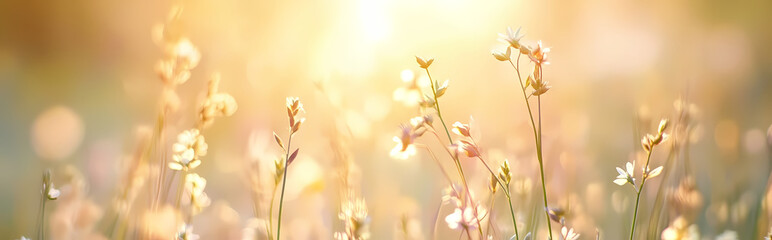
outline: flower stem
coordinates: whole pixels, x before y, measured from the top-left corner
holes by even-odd
[[[533,115],[532,110],[528,101],[528,97],[525,91],[527,87],[523,85],[521,74],[519,70],[519,60],[522,54],[518,54],[517,63],[517,67],[510,59],[509,61],[512,66],[516,71],[518,78],[518,83],[520,84],[524,100],[526,104],[530,119],[535,140],[537,156],[539,164],[540,170],[540,176],[542,185],[543,199],[545,208],[544,210],[546,218],[550,239],[552,239],[551,222],[550,223],[548,203],[546,191],[546,186],[544,174],[543,159],[542,153],[541,132],[541,120],[540,101],[540,97],[538,98],[539,116],[539,124],[538,133],[536,125]]]
[[[648,167],[651,156],[651,154],[653,151],[653,145],[652,148],[648,151],[646,164],[644,166],[644,174],[643,174],[640,188],[637,191],[636,204],[635,202],[634,214],[631,226],[630,240],[632,240],[634,236],[638,210],[640,198],[644,188],[646,179],[647,179],[646,174],[646,172],[645,172]]]
[[[280,240],[281,219],[282,217],[283,202],[284,196],[287,177],[287,173],[289,158],[290,151],[291,147],[291,143],[293,134],[290,129],[290,132],[287,147],[285,151],[284,171],[283,176],[281,191],[280,197],[278,217],[277,223],[277,227],[276,240]]]
[[[448,138],[449,144],[453,145],[453,141],[446,124],[442,116],[437,95],[433,80],[428,69],[429,68],[425,68],[427,75],[429,78],[434,100],[434,106],[438,116],[442,124]],[[467,193],[467,195],[473,206],[474,204],[472,199],[471,192],[468,186],[462,166],[457,156],[451,154],[454,160],[459,173]],[[478,226],[478,229],[481,239],[483,236],[482,228],[478,214],[477,207],[472,206],[474,213],[477,217],[476,218]]]

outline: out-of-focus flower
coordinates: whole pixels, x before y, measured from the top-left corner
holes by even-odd
[[[738,240],[739,238],[737,232],[730,230],[725,230],[724,232],[717,236],[716,235],[716,240]]]
[[[635,161],[631,162],[627,162],[626,165],[626,170],[623,170],[617,166],[616,169],[619,174],[613,182],[616,184],[621,186],[627,184],[625,183],[629,183],[635,186],[634,169],[634,167]]]
[[[580,234],[576,233],[575,233],[573,228],[568,228],[565,226],[563,226],[561,230],[561,236],[562,236],[564,240],[575,240],[579,239]]]
[[[512,48],[518,49],[522,48],[521,47],[520,41],[524,36],[525,35],[520,33],[522,27],[518,27],[516,31],[512,31],[511,27],[507,27],[507,32],[508,33],[504,34],[499,33],[500,38],[499,39],[504,42],[509,43]]]
[[[173,236],[176,236],[179,227],[182,223],[182,215],[172,206],[166,205],[156,211],[149,210],[143,214],[142,219],[143,223],[139,226],[145,227],[144,232],[150,234],[150,239],[168,239]]]
[[[175,170],[183,170],[185,171],[196,168],[201,162],[199,158],[201,156],[205,156],[207,152],[208,148],[204,138],[200,133],[198,129],[190,129],[179,134],[177,138],[178,141],[172,146],[174,154],[173,157],[173,161],[168,164],[168,168]]]
[[[458,193],[461,191],[461,187],[457,185],[453,184],[452,185],[447,187],[443,189],[442,194],[442,202],[445,203],[451,203],[455,205],[453,206],[460,207],[462,203],[462,202]]]
[[[366,204],[364,199],[358,199],[354,200],[348,200],[341,204],[341,210],[338,216],[340,220],[344,221],[344,232],[336,232],[333,237],[338,240],[362,240],[370,238],[369,225],[369,218]]]
[[[40,158],[51,161],[57,161],[62,160],[70,156],[79,146],[83,138],[84,126],[82,120],[73,110],[68,107],[62,106],[57,106],[46,109],[35,118],[31,131],[31,139],[32,147]]]
[[[59,197],[61,192],[57,189],[55,188],[53,183],[52,182],[50,188],[47,193],[47,198],[50,200],[55,200]]]
[[[419,85],[419,79],[413,71],[409,69],[404,69],[401,74],[401,80],[408,85],[398,88],[393,92],[393,100],[401,102],[406,106],[410,107],[415,106],[423,101],[423,95],[421,89]]]
[[[191,173],[186,175],[185,180],[185,192],[187,197],[186,199],[190,201],[191,210],[191,214],[195,215],[201,212],[203,208],[207,207],[212,203],[204,191],[206,185],[206,181],[207,180],[195,173]]]
[[[192,232],[193,226],[192,226],[188,224],[184,224],[179,227],[179,228],[176,239],[179,240],[196,240],[200,239],[199,235],[195,234]]]
[[[401,132],[400,136],[395,136],[394,141],[398,144],[390,151],[390,156],[397,159],[406,159],[411,156],[416,154],[416,148],[413,143],[416,136],[411,129],[411,128],[403,125],[401,128]]]
[[[216,117],[231,116],[237,110],[238,106],[234,98],[230,94],[217,92],[220,79],[220,75],[215,73],[210,81],[207,97],[202,104],[199,111],[199,123],[203,129],[211,125]]]
[[[416,56],[416,60],[420,67],[426,69],[432,64],[434,60],[433,58],[428,58],[430,59],[426,60],[424,58]]]
[[[487,213],[485,209],[481,206],[477,206],[477,210],[475,215],[475,211],[472,207],[468,206],[464,208],[457,207],[454,212],[448,215],[445,219],[446,222],[451,229],[457,229],[460,227],[467,230],[474,229],[478,228],[478,221],[482,219]]]
[[[664,230],[662,231],[661,236],[662,240],[699,240],[699,233],[696,225],[689,226],[687,221],[682,217],[678,217]]]

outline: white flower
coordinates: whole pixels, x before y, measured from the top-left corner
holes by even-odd
[[[50,200],[55,200],[59,197],[61,192],[57,189],[55,188],[53,183],[51,183],[51,186],[49,190],[48,189],[47,198]]]
[[[187,130],[179,134],[177,138],[177,143],[173,144],[172,149],[174,153],[172,157],[173,161],[168,164],[168,168],[175,170],[185,170],[192,169],[198,166],[201,162],[198,157],[206,155],[208,147],[203,136],[200,133],[198,129],[190,129],[192,130]]]
[[[199,235],[193,233],[192,230],[193,227],[190,225],[184,224],[180,226],[180,227],[177,234],[177,240],[196,240],[200,239]]]
[[[635,185],[635,180],[633,170],[634,172],[634,160],[631,164],[631,162],[627,162],[626,165],[626,171],[618,167],[616,167],[616,169],[619,174],[613,182],[616,184],[621,186],[627,183],[629,183]]]
[[[476,229],[479,218],[478,216],[485,216],[486,210],[479,205],[477,208],[477,215],[475,215],[475,210],[471,207],[466,207],[463,211],[459,208],[456,208],[453,213],[449,214],[445,219],[446,222],[451,229],[457,229],[462,226],[465,229]]]
[[[580,234],[574,232],[573,228],[568,228],[564,226],[561,230],[561,234],[564,240],[575,240],[579,239]]]
[[[514,48],[519,49],[521,45],[519,41],[524,37],[524,36],[525,35],[520,33],[521,27],[518,27],[516,31],[512,31],[511,27],[507,27],[507,32],[508,33],[504,34],[499,33],[500,39],[502,41],[508,43]]]

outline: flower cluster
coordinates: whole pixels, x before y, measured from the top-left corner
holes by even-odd
[[[179,134],[177,138],[177,142],[172,146],[174,154],[172,157],[174,161],[167,164],[170,169],[180,171],[187,171],[195,168],[201,164],[199,157],[206,155],[208,147],[203,136],[198,129],[190,129]]]
[[[480,151],[478,146],[472,138],[471,134],[471,130],[469,124],[464,124],[460,122],[456,122],[452,125],[453,127],[452,131],[463,138],[458,139],[455,144],[451,145],[451,149],[455,150],[455,154],[462,154],[468,157],[472,158],[480,156]]]
[[[207,180],[195,173],[191,173],[186,175],[185,180],[185,188],[186,200],[188,200],[191,208],[191,214],[196,215],[202,211],[202,209],[210,205],[211,201],[204,192],[204,188],[206,187]]]
[[[206,99],[204,101],[201,105],[198,115],[199,126],[200,125],[202,129],[212,125],[216,117],[231,116],[237,110],[238,106],[234,98],[229,93],[219,93],[218,88],[220,80],[220,75],[215,73],[210,81]]]
[[[643,149],[647,152],[651,152],[652,148],[657,145],[665,141],[669,138],[669,134],[664,132],[667,128],[670,122],[666,119],[662,119],[658,127],[657,135],[648,134],[642,138],[641,142]]]
[[[539,96],[547,92],[551,87],[542,77],[543,73],[542,66],[550,63],[546,55],[550,52],[550,48],[544,47],[541,41],[538,41],[536,45],[533,47],[521,44],[521,39],[525,36],[520,32],[522,28],[519,28],[515,31],[508,27],[506,34],[499,34],[501,41],[509,44],[505,50],[493,50],[492,54],[498,61],[512,61],[511,54],[513,49],[517,50],[519,55],[525,55],[534,63],[534,68],[532,72],[526,80],[524,88],[530,86],[534,89],[531,95],[535,96]]]

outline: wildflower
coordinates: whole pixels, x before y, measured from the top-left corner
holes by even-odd
[[[428,58],[430,59],[426,60],[424,58],[416,56],[416,60],[420,67],[426,69],[432,64],[434,60],[433,58]]]
[[[545,208],[547,209],[547,213],[550,219],[553,221],[562,225],[565,225],[566,210],[559,208]]]
[[[192,226],[188,224],[184,224],[179,227],[179,229],[177,233],[177,240],[196,240],[200,239],[199,235],[193,233],[192,230],[193,226]]]
[[[51,183],[50,187],[47,193],[47,198],[50,200],[55,200],[59,198],[61,191],[55,188],[53,183]]]
[[[352,201],[347,201],[341,205],[341,210],[338,216],[340,220],[344,221],[344,232],[336,232],[334,236],[335,239],[344,240],[358,240],[369,239],[370,235],[368,226],[370,221],[366,204],[364,199],[357,199]]]
[[[416,154],[416,149],[413,143],[416,136],[412,131],[411,128],[403,125],[401,128],[401,136],[395,136],[394,141],[398,144],[391,150],[390,155],[397,159],[406,159],[411,156]]]
[[[512,176],[509,163],[507,159],[504,159],[499,169],[499,174],[498,178],[507,185],[509,185],[511,181],[512,177]]]
[[[626,171],[618,167],[616,167],[616,169],[619,174],[613,182],[616,184],[621,186],[627,184],[625,183],[629,183],[635,186],[634,169],[634,162],[635,164],[634,160],[631,164],[631,162],[627,162],[626,165]]]
[[[524,37],[524,36],[525,35],[520,33],[521,27],[518,27],[516,31],[512,31],[511,27],[507,27],[507,31],[506,35],[504,34],[499,33],[500,39],[501,41],[509,43],[512,48],[519,49],[521,48],[520,40]]]
[[[442,202],[445,203],[451,203],[458,207],[459,206],[461,206],[462,202],[460,197],[458,194],[459,191],[461,191],[461,187],[457,185],[453,184],[452,185],[445,188],[442,193]]]
[[[666,128],[667,129],[669,121],[666,119],[662,119],[660,122],[657,133],[656,135],[648,134],[642,138],[641,143],[643,148],[646,152],[650,152],[653,147],[665,141],[669,138],[669,134],[665,133]]]
[[[698,212],[697,210],[703,206],[703,196],[697,188],[695,181],[693,177],[685,177],[675,190],[670,190],[667,195],[670,203],[673,207],[674,211],[682,215],[688,219],[693,219]]]
[[[436,97],[438,98],[444,95],[447,89],[449,84],[449,80],[445,80],[441,86],[439,83],[440,82],[435,81],[434,86]]]
[[[548,81],[543,80],[542,75],[542,69],[541,65],[537,64],[534,69],[533,74],[528,77],[526,81],[526,88],[529,83],[534,90],[533,94],[531,95],[537,96],[541,95],[547,92],[551,88]]]
[[[169,168],[175,170],[182,170],[186,171],[190,169],[193,169],[202,163],[199,158],[201,156],[205,156],[207,152],[208,147],[203,136],[200,133],[198,129],[191,129],[182,132],[178,135],[177,142],[172,146],[174,154],[173,157],[174,162],[170,162],[168,165]]]
[[[575,240],[579,239],[580,234],[574,232],[573,228],[568,228],[564,226],[563,226],[561,230],[561,234],[564,240]]]
[[[203,128],[210,126],[216,117],[231,116],[237,110],[238,106],[234,98],[230,94],[217,92],[220,79],[220,75],[215,73],[210,81],[207,97],[200,107],[199,114],[199,124],[201,124]]]
[[[452,125],[453,127],[452,131],[456,134],[465,137],[470,137],[470,127],[468,124],[464,124],[460,122],[456,122]]]
[[[459,146],[458,149],[459,152],[464,154],[468,157],[472,158],[480,156],[480,152],[478,147],[473,143],[467,140],[458,140],[457,146]]]
[[[492,51],[492,54],[497,60],[502,61],[509,61],[511,58],[511,48],[507,47],[505,51],[495,50]]]
[[[293,134],[298,131],[300,126],[305,120],[305,118],[297,118],[299,112],[306,112],[303,108],[303,104],[299,102],[299,98],[295,97],[286,97],[286,103],[289,120],[289,124],[291,127],[290,133]]]
[[[472,207],[466,206],[462,211],[461,207],[457,207],[454,212],[448,215],[445,219],[446,222],[451,229],[457,229],[460,227],[467,230],[472,229],[476,229],[478,221],[486,214],[486,210],[481,206],[477,206],[477,212],[475,215],[475,211]]]
[[[528,54],[529,57],[536,65],[549,64],[547,57],[547,53],[549,53],[551,48],[547,48],[543,47],[542,42],[540,41],[539,40],[535,48],[530,49],[530,54]]]
[[[699,233],[697,229],[696,225],[689,226],[685,218],[681,217],[677,217],[666,229],[662,231],[661,236],[661,240],[686,240],[699,239]]]
[[[663,168],[663,166],[660,166],[654,169],[655,170],[650,170],[648,166],[644,170],[644,178],[649,179],[657,176],[662,172]]]
[[[189,198],[192,209],[191,215],[195,215],[200,213],[203,208],[210,205],[211,201],[204,192],[204,188],[206,187],[206,181],[207,180],[195,173],[191,173],[186,175],[185,180],[185,190],[186,194]]]

